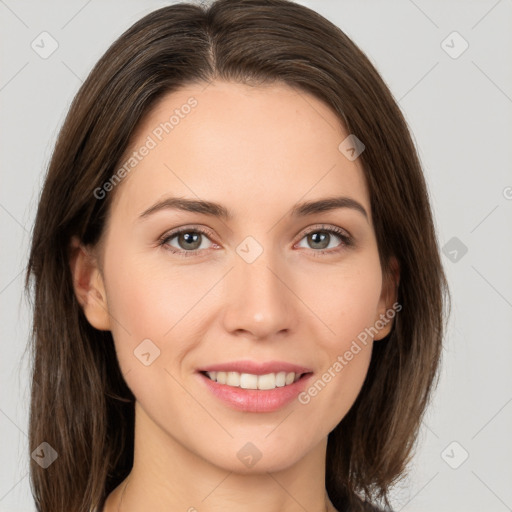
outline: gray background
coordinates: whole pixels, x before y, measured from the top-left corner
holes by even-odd
[[[512,0],[435,1],[431,0],[361,1],[310,0],[298,2],[315,9],[342,28],[369,56],[397,98],[412,130],[425,170],[445,265],[453,297],[453,310],[446,342],[440,383],[424,422],[410,476],[394,489],[393,503],[397,512],[500,512],[512,509],[512,379],[510,370],[512,359],[512,170]],[[70,103],[86,75],[111,42],[134,22],[153,9],[172,3],[153,0],[26,1],[0,0],[1,71],[0,78],[1,139],[0,234],[1,238],[0,299],[2,353],[0,363],[0,512],[35,511],[29,490],[27,429],[29,394],[28,358],[22,358],[30,326],[30,310],[22,294],[22,279],[41,181],[59,128]],[[30,45],[45,30],[59,43],[56,51],[44,60]],[[469,46],[460,56],[465,40]]]

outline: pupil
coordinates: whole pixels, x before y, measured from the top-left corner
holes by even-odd
[[[329,234],[320,232],[315,232],[310,235],[310,240],[311,240],[313,244],[319,244],[321,245],[314,248],[324,249],[328,246],[328,242]]]
[[[188,249],[195,249],[199,247],[200,245],[199,237],[200,239],[200,234],[196,233],[184,233],[180,236],[183,238],[181,239],[185,241],[185,244],[191,244],[194,246],[192,247],[188,246]]]

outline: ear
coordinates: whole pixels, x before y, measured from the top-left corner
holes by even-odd
[[[110,330],[110,318],[103,279],[96,256],[83,246],[77,237],[73,237],[70,243],[69,250],[69,263],[73,281],[74,291],[88,321],[95,328],[101,330]]]
[[[393,319],[397,311],[401,309],[400,305],[394,308],[393,306],[397,301],[400,276],[400,270],[398,262],[396,258],[392,257],[389,264],[390,271],[384,276],[381,295],[379,302],[378,309],[374,324],[376,329],[378,330],[378,334],[374,338],[374,340],[379,340],[387,336],[391,331],[393,324]]]

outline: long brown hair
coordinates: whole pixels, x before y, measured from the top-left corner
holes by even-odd
[[[57,452],[58,458],[45,469],[31,458],[31,483],[37,509],[44,512],[88,512],[91,507],[102,506],[109,493],[129,474],[133,461],[134,397],[120,372],[110,331],[98,331],[88,323],[74,293],[69,265],[69,243],[75,235],[85,244],[94,245],[101,236],[113,194],[99,200],[93,192],[113,176],[137,126],[159,99],[187,84],[223,80],[253,85],[284,83],[325,101],[348,131],[366,144],[361,157],[371,201],[372,214],[382,268],[387,274],[392,256],[401,266],[397,300],[402,307],[387,338],[375,344],[367,377],[355,404],[328,437],[326,468],[326,490],[337,510],[363,510],[363,500],[381,499],[389,506],[389,489],[405,472],[416,441],[423,414],[437,380],[449,293],[442,267],[424,176],[407,125],[392,95],[370,61],[341,30],[314,11],[286,0],[219,0],[206,7],[180,3],[156,10],[135,23],[111,45],[77,93],[58,137],[39,202],[25,282],[27,292],[33,293],[32,363],[33,367],[29,432],[31,453],[45,441]]]

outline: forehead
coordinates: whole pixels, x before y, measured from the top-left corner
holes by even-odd
[[[226,82],[213,82],[186,86],[163,97],[137,128],[123,161],[127,171],[116,192],[114,199],[125,215],[132,215],[134,210],[141,212],[153,202],[167,195],[206,199],[226,204],[234,215],[264,215],[266,211],[275,218],[276,210],[289,207],[298,202],[333,195],[349,195],[363,204],[370,216],[369,197],[360,160],[350,161],[339,149],[340,143],[349,135],[337,116],[324,102],[309,94],[286,85],[251,86]]]

